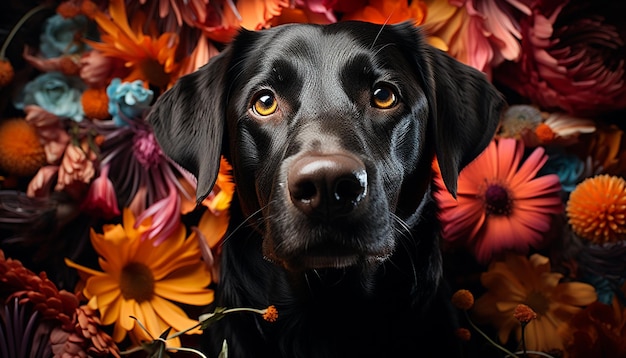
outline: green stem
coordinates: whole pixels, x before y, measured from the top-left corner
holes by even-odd
[[[222,314],[227,314],[235,312],[251,312],[261,314],[265,314],[266,310],[266,309],[243,308],[230,308],[232,309],[227,309],[219,313]],[[186,333],[202,325],[202,321],[195,325],[182,331],[177,332],[168,337],[168,339],[174,338]],[[210,314],[205,320],[209,318],[215,314]]]
[[[471,320],[467,311],[464,311],[467,320],[474,330],[475,330],[480,334],[491,344],[505,353],[509,356],[515,358],[519,358],[517,355],[511,352],[504,347],[498,344],[494,341],[488,336],[478,327]]]
[[[0,49],[0,59],[5,59],[5,53],[7,49],[9,44],[17,32],[26,21],[32,16],[39,11],[49,7],[47,5],[41,4],[27,12],[15,25],[7,36],[3,45]]]

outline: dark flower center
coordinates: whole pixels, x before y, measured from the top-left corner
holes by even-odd
[[[133,139],[133,152],[136,159],[144,168],[149,169],[156,167],[163,161],[163,153],[153,133],[145,130],[137,130],[137,131]]]
[[[143,302],[151,299],[154,293],[155,280],[151,270],[144,264],[136,262],[130,262],[122,270],[120,277],[120,290],[124,298],[128,300],[133,299],[138,302]]]
[[[525,303],[534,311],[540,316],[545,315],[549,311],[549,307],[550,303],[547,297],[541,292],[533,291],[526,298]]]
[[[512,209],[511,200],[508,190],[502,186],[497,184],[490,184],[487,188],[485,192],[485,202],[487,214],[492,215],[509,215]]]

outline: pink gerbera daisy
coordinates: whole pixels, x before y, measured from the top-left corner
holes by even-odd
[[[509,138],[502,138],[491,143],[483,153],[460,173],[458,181],[458,191],[456,200],[447,192],[441,178],[437,175],[436,182],[440,188],[435,195],[441,209],[440,214],[443,237],[446,241],[464,244],[472,248],[478,261],[486,263],[496,254],[511,250],[523,253],[531,246],[536,247],[541,243],[550,227],[551,216],[562,212],[563,206],[560,196],[560,183],[557,175],[536,176],[548,158],[541,147],[536,148],[523,162],[524,147],[522,142]]]

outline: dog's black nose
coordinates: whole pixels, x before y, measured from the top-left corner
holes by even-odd
[[[343,216],[353,211],[367,195],[367,173],[363,162],[354,156],[345,154],[315,154],[302,157],[295,161],[289,169],[287,181],[289,194],[295,207],[305,214],[311,216],[317,216],[326,219],[330,219]]]

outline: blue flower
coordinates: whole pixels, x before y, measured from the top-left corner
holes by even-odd
[[[583,179],[583,175],[585,168],[584,162],[574,155],[568,154],[555,154],[550,156],[548,160],[542,169],[539,175],[552,174],[557,174],[564,192],[569,193],[573,191],[577,184]]]
[[[85,50],[85,46],[83,42],[79,40],[83,35],[87,28],[87,18],[81,15],[67,19],[57,14],[55,14],[47,19],[44,25],[40,38],[40,50],[44,58],[51,58],[58,57],[65,54],[74,54],[79,53]]]
[[[18,97],[14,101],[15,108],[22,109],[28,105],[36,105],[57,116],[70,118],[77,122],[83,120],[83,111],[81,102],[81,98],[85,85],[79,78],[66,76],[59,72],[48,72],[38,76],[33,81],[28,82]]]
[[[107,94],[109,98],[109,104],[108,109],[113,119],[114,123],[118,126],[124,126],[128,124],[128,121],[141,117],[145,110],[149,109],[153,98],[153,91],[145,88],[142,81],[138,80],[131,82],[123,82],[118,78],[114,78],[107,88]]]

